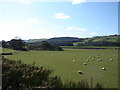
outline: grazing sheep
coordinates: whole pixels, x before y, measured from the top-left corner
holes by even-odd
[[[41,68],[43,68],[43,65],[40,65]]]
[[[92,56],[88,57],[91,58],[91,57]]]
[[[94,58],[91,59],[94,60]]]
[[[77,61],[73,60],[73,64],[74,63]]]
[[[79,74],[83,74],[83,72],[79,70],[78,71]]]
[[[102,70],[106,70],[104,66],[102,69]]]
[[[89,62],[89,59],[85,60],[88,62]]]
[[[110,61],[113,61],[113,59],[110,59]]]
[[[87,65],[85,62],[84,65]]]
[[[98,58],[100,56],[95,56]]]
[[[99,62],[99,59],[96,61]]]
[[[99,60],[102,61],[102,59]]]

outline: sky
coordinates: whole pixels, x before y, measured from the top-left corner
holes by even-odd
[[[0,0],[0,40],[5,40],[7,41],[12,39],[16,37],[17,36],[24,40],[33,39],[47,38],[60,37],[76,37],[81,38],[97,36],[111,35],[118,34],[118,4],[117,0],[114,3],[112,0],[108,2],[99,2],[95,1],[87,2],[87,0],[78,0],[66,1],[62,0],[62,2],[57,2],[53,1],[49,2],[48,1],[44,2],[26,0],[10,1],[12,2],[6,0],[6,2],[1,2]]]

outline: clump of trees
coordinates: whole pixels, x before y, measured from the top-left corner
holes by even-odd
[[[51,76],[52,72],[52,70],[46,69],[45,68],[36,66],[35,63],[30,65],[24,64],[23,65],[21,61],[19,61],[9,60],[3,57],[2,74],[2,89],[5,90],[26,90],[30,89],[28,90],[43,88],[88,88],[86,89],[91,90],[91,88],[98,88],[102,89],[104,87],[101,84],[97,83],[97,84],[93,86],[91,82],[90,86],[88,82],[83,80],[78,82],[79,83],[76,83],[72,81],[65,83],[64,84],[60,77],[56,76]]]
[[[2,40],[2,47],[5,48],[9,48],[14,50],[18,50],[27,51],[27,49],[25,47],[26,44],[25,43],[22,39],[10,39],[12,40],[5,42],[7,41]]]
[[[106,41],[102,40],[104,41],[93,41],[89,40],[91,41],[81,42],[73,43],[74,46],[120,46],[120,42],[119,41],[115,42]]]
[[[73,43],[74,46],[120,46],[120,35],[114,35],[112,36],[98,36],[90,38],[79,39],[81,40],[78,42]]]
[[[61,47],[53,45],[45,41],[44,41],[39,44],[30,45],[26,46],[28,47],[28,50],[43,50],[56,51],[63,51],[63,49]]]
[[[45,41],[44,41],[39,44],[27,44],[21,39],[12,39],[12,40],[5,42],[7,41],[2,40],[2,47],[5,48],[9,48],[15,50],[20,50],[24,51],[31,50],[43,50],[56,51],[63,51],[63,49],[61,47],[53,45]]]

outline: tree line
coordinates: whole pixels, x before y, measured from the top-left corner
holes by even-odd
[[[120,41],[115,42],[107,41],[102,40],[104,41],[94,41],[88,40],[90,41],[82,42],[73,43],[74,46],[120,46]]]
[[[5,48],[9,48],[15,50],[25,51],[32,50],[42,50],[55,51],[63,51],[63,49],[61,47],[53,45],[45,41],[43,41],[39,44],[31,44],[33,45],[29,44],[29,45],[25,43],[22,39],[12,39],[12,40],[5,42],[7,41],[2,40],[2,47]]]
[[[10,41],[6,41],[2,40],[2,47],[5,48],[9,48],[14,50],[18,50],[27,51],[26,47],[25,49],[26,43],[21,39],[11,39]]]

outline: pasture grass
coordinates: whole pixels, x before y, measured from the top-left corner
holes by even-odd
[[[61,46],[62,48],[67,49],[90,49],[94,48],[95,49],[99,48],[106,49],[119,49],[120,47],[114,46]]]
[[[93,81],[93,84],[98,83],[100,83],[107,88],[107,87],[112,88],[117,88],[118,86],[118,51],[114,49],[65,49],[65,51],[34,51],[22,52],[18,54],[16,54],[9,56],[5,56],[6,58],[16,60],[20,60],[24,63],[28,64],[32,64],[35,62],[36,65],[38,66],[43,65],[43,67],[48,68],[53,70],[53,75],[57,75],[61,77],[64,82],[70,81],[74,81],[77,82],[81,80],[85,80],[91,83],[91,77]],[[79,70],[83,71],[83,74],[79,74],[78,71]],[[104,61],[97,62],[97,59],[101,59]],[[89,58],[89,57],[93,57],[95,58],[94,60],[90,59]],[[105,67],[106,69],[107,70],[102,70],[102,67]],[[89,62],[86,62],[86,59],[89,59]],[[77,63],[73,63],[73,60],[77,61],[75,62]],[[112,57],[113,61],[110,61],[110,60]],[[87,63],[87,65],[84,65],[84,63]],[[100,56],[97,58],[98,54]]]
[[[1,52],[0,50],[0,53],[10,53],[17,52],[17,50],[14,50],[6,48],[0,48]]]

